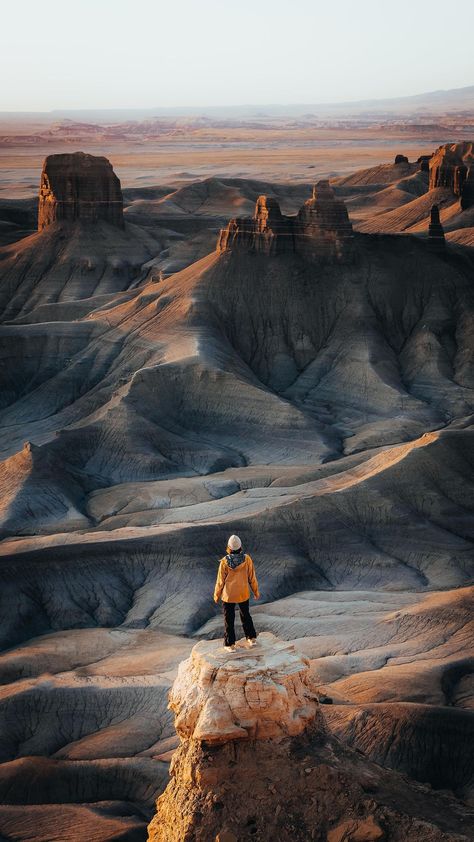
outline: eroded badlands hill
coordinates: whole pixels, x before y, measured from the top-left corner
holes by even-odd
[[[33,311],[40,308],[44,320],[48,320],[48,306],[52,303],[74,303],[100,294],[115,293],[135,285],[147,275],[142,265],[159,249],[159,242],[148,232],[123,222],[123,200],[120,182],[107,158],[78,153],[53,155],[46,158],[41,176],[38,215],[38,232],[0,249],[1,282],[0,287],[0,319],[6,322],[23,315],[34,320]]]
[[[338,188],[348,195],[351,212],[358,218],[357,227],[359,231],[389,233],[408,231],[422,235],[428,232],[430,210],[434,203],[440,207],[442,223],[445,227],[450,241],[472,246],[474,218],[473,214],[474,192],[473,184],[474,172],[473,142],[465,142],[441,145],[432,155],[419,159],[419,168],[406,164],[393,167],[391,173],[387,167],[367,170],[363,179],[357,174],[336,181]]]
[[[429,187],[425,162],[391,164],[383,186],[357,173],[353,184],[319,185],[301,197],[302,187],[259,197],[256,184],[232,184],[230,194],[214,185],[155,200],[153,213],[185,218],[190,240],[196,238],[195,218],[232,202],[231,221],[212,237],[219,247],[165,279],[155,272],[163,262],[161,229],[156,239],[151,225],[115,225],[108,219],[58,219],[38,233],[1,250],[0,413],[0,491],[1,730],[0,757],[1,830],[8,839],[50,842],[51,822],[74,841],[96,832],[96,839],[145,839],[145,824],[166,781],[167,762],[176,743],[166,699],[177,663],[189,653],[194,637],[220,637],[221,625],[210,597],[218,561],[229,533],[237,530],[256,558],[265,603],[254,610],[259,627],[291,640],[309,657],[318,684],[335,702],[327,719],[334,732],[378,761],[469,800],[473,792],[472,741],[472,586],[474,563],[474,291],[473,249],[454,244],[440,203],[445,242],[432,209],[443,186]],[[422,201],[426,233],[363,233],[353,207],[364,213],[360,183],[375,197],[392,187],[405,208]],[[457,216],[469,214],[450,193]],[[94,244],[93,268],[82,263]]]

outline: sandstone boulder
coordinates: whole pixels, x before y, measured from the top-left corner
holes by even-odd
[[[110,163],[105,157],[95,156],[81,152],[50,155],[45,159],[42,170],[39,195],[38,230],[42,230],[56,221],[73,222],[79,220],[87,222],[105,221],[120,228],[124,227],[123,216],[123,200],[120,182]]]
[[[188,660],[181,663],[170,696],[170,708],[175,712],[175,727],[180,737],[213,743],[221,743],[229,740],[254,738],[259,739],[298,735],[314,720],[318,709],[317,695],[311,683],[308,660],[297,653],[293,645],[279,640],[272,633],[261,633],[258,638],[258,645],[249,651],[242,640],[234,653],[228,653],[219,641],[202,641],[194,647]]]

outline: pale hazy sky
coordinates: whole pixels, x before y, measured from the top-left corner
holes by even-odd
[[[474,28],[474,2],[465,0],[325,0],[107,0],[2,0],[0,8],[2,34],[0,48],[0,110],[48,110],[56,108],[132,107],[312,103],[406,95],[474,84],[474,63],[471,39]]]

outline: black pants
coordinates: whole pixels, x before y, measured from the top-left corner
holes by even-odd
[[[244,633],[247,638],[256,638],[256,633],[252,619],[249,610],[249,599],[240,603],[232,603],[222,602],[223,607],[225,626],[225,631],[224,646],[234,645],[236,639],[234,626],[235,620],[235,607],[238,605]]]

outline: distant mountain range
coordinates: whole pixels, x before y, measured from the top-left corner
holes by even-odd
[[[95,121],[120,121],[138,119],[175,117],[203,117],[227,119],[236,119],[249,118],[257,119],[310,116],[323,118],[328,117],[385,116],[397,114],[427,116],[434,113],[445,112],[472,112],[474,108],[474,85],[447,90],[439,90],[403,97],[330,103],[245,105],[155,107],[151,108],[77,109],[56,109],[49,112],[0,112],[0,118],[43,118],[47,121],[65,118]]]

